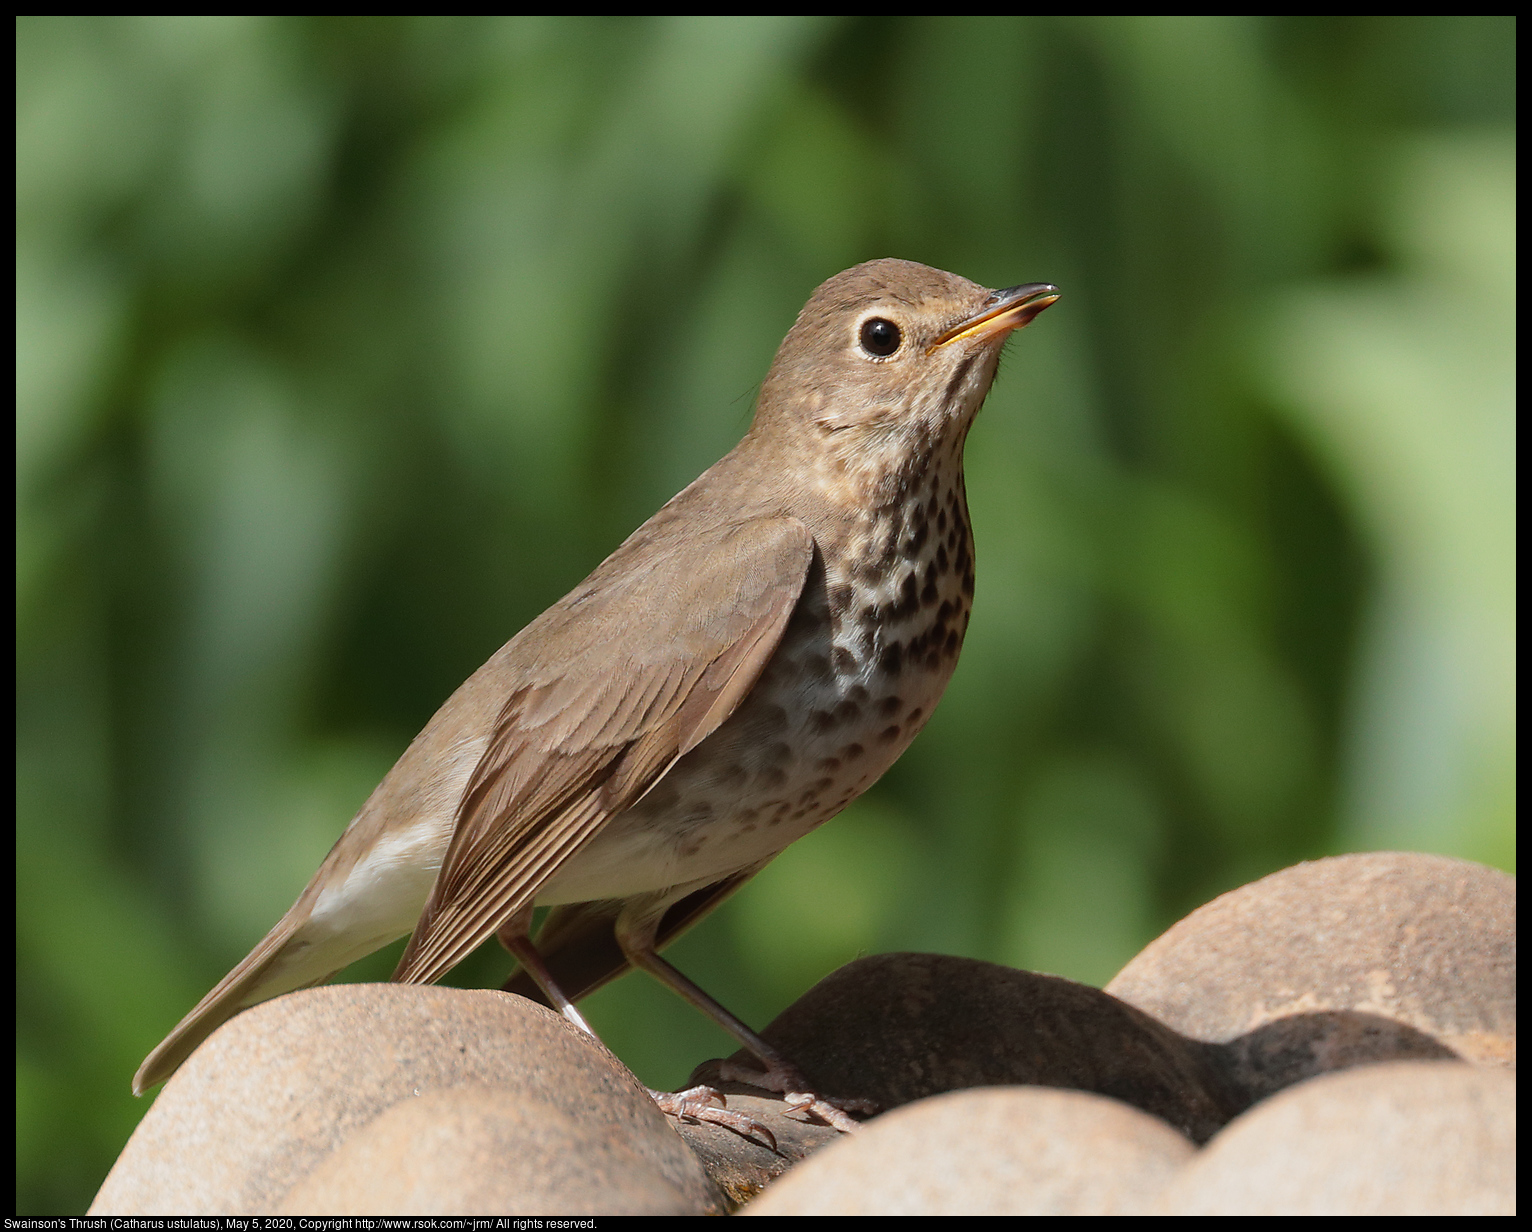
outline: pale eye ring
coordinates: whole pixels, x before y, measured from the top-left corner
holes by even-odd
[[[869,356],[882,359],[893,355],[901,346],[903,339],[902,332],[897,324],[885,317],[871,317],[862,323],[859,339],[861,347]]]

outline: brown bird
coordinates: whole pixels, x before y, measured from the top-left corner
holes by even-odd
[[[288,913],[146,1058],[133,1081],[136,1094],[167,1078],[214,1029],[244,1006],[320,982],[414,929],[393,980],[432,983],[495,933],[521,965],[506,986],[549,1004],[589,1031],[571,1002],[637,965],[710,1014],[764,1063],[766,1074],[739,1075],[844,1128],[853,1124],[785,1059],[656,953],[798,839],[836,814],[884,773],[928,720],[952,673],[969,619],[975,566],[961,463],[967,432],[993,381],[1005,338],[1058,299],[1056,287],[1038,283],[997,291],[913,262],[883,259],[853,267],[820,285],[785,338],[763,383],[751,427],[743,441],[623,542],[588,578],[509,641],[447,700],[364,804]],[[656,1096],[668,1111],[745,1127],[713,1091]],[[534,944],[529,935],[534,906],[552,906]]]

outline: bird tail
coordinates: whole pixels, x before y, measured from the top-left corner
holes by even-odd
[[[144,1061],[133,1078],[133,1094],[142,1096],[149,1088],[169,1078],[191,1053],[214,1031],[243,1007],[297,988],[324,982],[334,971],[316,978],[292,980],[290,974],[279,961],[297,931],[297,923],[286,917],[186,1015]]]

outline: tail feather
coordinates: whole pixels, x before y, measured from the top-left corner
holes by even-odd
[[[133,1094],[141,1096],[151,1087],[167,1079],[208,1036],[245,1006],[292,989],[323,982],[329,975],[297,982],[288,987],[265,987],[274,973],[273,967],[297,932],[297,924],[285,918],[187,1014],[143,1062],[133,1079]]]

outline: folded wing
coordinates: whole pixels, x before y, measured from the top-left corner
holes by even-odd
[[[802,593],[815,550],[811,534],[796,518],[778,517],[741,521],[661,551],[647,551],[641,569],[617,553],[590,579],[516,638],[516,659],[527,665],[496,718],[492,736],[461,800],[451,843],[432,892],[393,979],[422,984],[438,979],[513,916],[531,906],[540,891],[610,820],[641,798],[680,757],[718,728],[751,690],[778,645]]]

